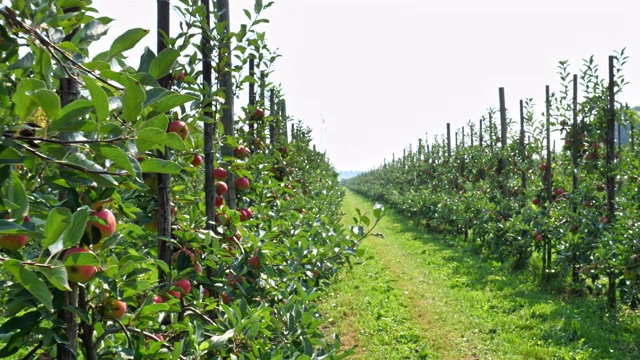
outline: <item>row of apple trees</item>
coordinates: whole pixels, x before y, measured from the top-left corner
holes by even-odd
[[[621,69],[627,59],[623,50],[610,59],[610,78],[603,79],[593,58],[587,59],[578,75],[571,76],[568,63],[564,61],[559,64],[560,84],[548,94],[538,117],[532,99],[521,100],[519,116],[514,119],[506,115],[506,108],[492,109],[479,122],[457,130],[453,140],[452,135],[436,137],[432,144],[420,141],[416,150],[412,149],[401,158],[347,181],[347,186],[368,197],[385,203],[425,226],[428,231],[449,234],[452,242],[465,243],[487,257],[510,264],[514,269],[539,268],[544,285],[554,278],[564,285],[559,290],[574,294],[606,295],[607,303],[614,308],[623,304],[637,309],[640,289],[640,213],[639,205],[640,165],[636,144],[638,114],[614,99],[627,83]]]
[[[272,63],[279,56],[268,48],[260,24],[267,21],[261,14],[273,3],[256,2],[238,31],[230,31],[229,1],[182,0],[173,4],[158,1],[158,51],[147,48],[139,59],[128,59],[127,53],[150,34],[148,29],[117,29],[119,35],[105,52],[93,54],[91,45],[106,34],[113,19],[99,16],[89,0],[14,0],[0,8],[0,132],[0,357],[16,359],[235,359],[341,358],[339,339],[326,337],[320,330],[323,321],[314,303],[323,284],[356,254],[356,246],[372,220],[365,216],[349,232],[341,225],[339,208],[343,191],[326,156],[311,148],[310,130],[298,123],[288,132],[286,110],[281,90],[268,81]],[[169,4],[181,20],[179,34],[169,34]],[[239,101],[248,88],[250,98],[236,115],[233,100]],[[373,214],[379,220],[383,209],[377,208]]]

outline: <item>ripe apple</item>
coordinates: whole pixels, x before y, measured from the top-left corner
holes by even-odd
[[[229,219],[227,215],[222,213],[218,214],[216,214],[215,218],[215,222],[220,225],[228,225],[229,221]]]
[[[247,219],[251,219],[253,217],[253,213],[251,209],[249,208],[245,209],[245,210],[247,217]]]
[[[164,302],[163,298],[159,295],[154,295],[152,301],[155,303],[162,303]]]
[[[25,246],[28,241],[28,235],[2,235],[0,238],[0,248],[12,251],[15,251]],[[24,222],[29,222],[30,220],[28,215],[24,217]]]
[[[246,209],[239,209],[240,217],[240,221],[243,222],[247,220],[248,220],[247,214],[246,213]]]
[[[187,249],[182,249],[172,254],[171,259],[171,266],[176,267],[179,261],[183,261],[188,262],[192,265],[194,263],[196,259],[195,254],[191,251]]]
[[[215,169],[214,169],[212,174],[214,179],[217,180],[224,180],[226,179],[228,174],[226,169],[219,167]]]
[[[233,300],[233,297],[229,295],[225,294],[227,293],[222,293],[221,296],[222,300],[224,304],[227,304]]]
[[[284,146],[281,147],[277,149],[281,154],[286,155],[288,152],[288,148]]]
[[[607,223],[611,222],[610,221],[610,219],[608,217],[604,216],[603,215],[600,219],[600,222]]]
[[[222,181],[219,181],[215,184],[217,189],[216,191],[218,195],[223,195],[227,193],[228,189],[228,187],[226,183]]]
[[[191,285],[188,279],[182,279],[174,283],[174,286],[181,288],[183,290],[184,294],[189,294],[191,290]]]
[[[192,166],[197,167],[201,165],[203,160],[202,156],[198,154],[195,154],[192,159],[191,164]]]
[[[542,172],[546,171],[547,167],[547,164],[545,163],[543,163],[539,165],[538,168],[541,172]]]
[[[93,211],[90,215],[102,220],[103,221],[97,221],[89,219],[86,226],[86,231],[90,237],[93,233],[93,229],[94,227],[98,229],[100,233],[100,239],[93,239],[95,244],[96,243],[114,234],[116,229],[116,221],[115,217],[111,211],[103,208],[103,209],[97,211]]]
[[[536,198],[533,200],[533,204],[535,205],[539,205],[541,202],[542,201],[538,198]]]
[[[98,269],[94,266],[88,265],[75,265],[73,266],[66,266],[69,281],[80,283],[84,283],[93,279]],[[63,257],[63,261],[72,254],[77,253],[92,253],[88,249],[80,247],[72,247],[66,251]]]
[[[223,196],[217,196],[215,200],[215,206],[219,208],[220,207],[222,207],[224,203],[224,199]]]
[[[256,109],[253,115],[253,119],[254,119],[258,120],[263,119],[265,114],[264,109],[259,108],[257,109]]]
[[[245,191],[249,189],[250,188],[250,184],[249,180],[245,177],[241,177],[243,178],[238,178],[236,181],[236,187],[238,190]]]
[[[169,124],[167,132],[172,132],[178,134],[183,140],[187,138],[188,133],[188,129],[187,125],[184,121],[178,120],[174,120]]]
[[[260,268],[260,261],[257,255],[253,255],[248,261],[247,263],[248,265],[257,269]]]
[[[111,317],[117,319],[121,319],[124,315],[126,313],[127,305],[125,302],[119,300],[113,299],[107,297],[103,300],[102,307],[102,315],[107,317]]]
[[[178,72],[174,73],[173,78],[178,81],[182,81],[184,79],[185,75],[185,73],[181,71],[182,72]]]
[[[243,145],[239,145],[234,151],[234,156],[239,159],[243,159],[248,158],[250,154],[250,150],[244,146]]]
[[[560,196],[564,194],[564,190],[560,189],[556,189],[554,192],[554,193],[556,196]]]

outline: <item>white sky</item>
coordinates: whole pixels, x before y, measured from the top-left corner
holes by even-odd
[[[505,87],[507,109],[514,118],[518,113],[518,100],[533,97],[538,115],[543,111],[544,85],[551,85],[552,91],[558,87],[557,65],[559,60],[570,60],[572,73],[580,71],[582,60],[593,55],[605,77],[608,55],[625,47],[630,58],[625,68],[626,79],[630,82],[620,99],[640,106],[640,6],[637,0],[484,0],[429,1],[420,0],[277,0],[264,14],[272,22],[264,26],[270,47],[284,56],[276,61],[272,81],[282,84],[289,114],[313,129],[313,136],[318,149],[325,150],[337,170],[369,170],[391,159],[393,152],[398,156],[412,142],[414,150],[419,137],[445,134],[447,121],[452,124],[452,130],[462,127],[470,120],[476,123],[489,107],[498,107],[498,87]],[[156,0],[94,0],[94,5],[101,13],[117,20],[112,25],[110,39],[132,27],[150,28],[155,33]],[[233,11],[231,15],[232,27],[247,19],[240,10],[254,6],[251,0],[231,0]],[[144,43],[155,51],[155,37],[149,36]],[[137,65],[138,53],[131,52],[133,64]],[[327,124],[321,131],[321,113]],[[111,43],[107,38],[99,42]]]

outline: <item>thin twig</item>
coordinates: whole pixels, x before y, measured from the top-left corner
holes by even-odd
[[[23,146],[26,150],[44,160],[63,166],[88,173],[104,175],[121,176],[125,176],[129,173],[123,170],[121,173],[116,173],[112,172],[97,170],[92,170],[76,164],[65,161],[58,160],[43,154],[27,146]]]
[[[106,143],[113,143],[127,140],[130,138],[121,136],[115,138],[100,140],[58,140],[49,138],[39,137],[34,137],[24,136],[20,135],[16,136],[8,132],[4,132],[3,136],[14,140],[31,141],[38,141],[43,142],[54,143],[64,145],[83,144]]]

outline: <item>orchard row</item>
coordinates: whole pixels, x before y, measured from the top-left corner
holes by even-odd
[[[310,131],[299,123],[290,125],[281,89],[268,80],[277,54],[270,50],[260,29],[263,11],[273,4],[257,1],[245,14],[249,22],[231,32],[228,1],[181,0],[172,6],[182,20],[179,34],[169,34],[169,1],[158,2],[158,52],[147,49],[134,65],[126,54],[148,35],[148,30],[136,28],[123,31],[105,53],[90,54],[90,46],[106,34],[113,19],[98,16],[90,1],[12,1],[0,11],[0,99],[2,103],[0,121],[0,217],[0,358],[78,359],[165,359],[228,358],[265,359],[341,357],[339,339],[329,339],[319,330],[323,321],[314,304],[323,284],[352,258],[370,220],[366,216],[348,232],[340,223],[339,205],[344,193],[326,156],[311,147]],[[237,115],[234,104],[247,89],[250,99]],[[375,209],[376,220],[382,216],[382,209]]]
[[[570,294],[605,295],[609,306],[638,306],[640,286],[640,212],[638,208],[640,189],[640,165],[635,144],[638,114],[626,105],[614,100],[626,83],[620,69],[626,60],[623,50],[617,57],[610,57],[608,82],[602,79],[592,58],[586,61],[579,75],[570,76],[568,63],[562,61],[559,67],[560,85],[552,92],[548,86],[542,119],[537,118],[531,98],[521,101],[519,121],[508,118],[504,103],[504,90],[500,89],[500,109],[492,109],[477,123],[455,133],[455,144],[452,148],[451,130],[431,144],[420,141],[416,151],[411,150],[402,157],[346,182],[347,186],[368,197],[385,203],[423,224],[428,231],[451,234],[453,242],[465,243],[491,259],[509,263],[516,271],[530,267],[541,272],[542,284],[561,284],[560,291]],[[563,145],[556,147],[554,138],[562,139]]]

